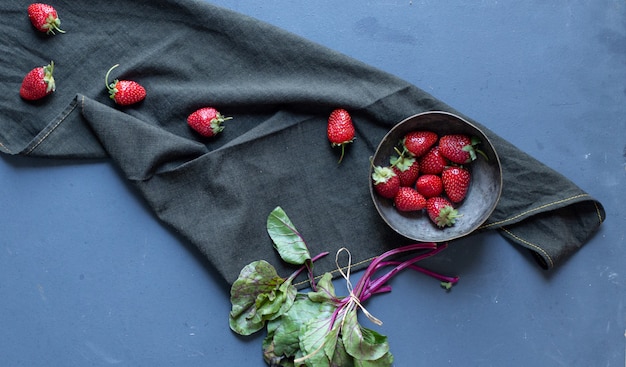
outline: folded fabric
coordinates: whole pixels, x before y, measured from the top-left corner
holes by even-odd
[[[382,137],[394,124],[411,115],[436,109],[461,114],[410,83],[329,49],[252,18],[199,1],[186,0],[93,2],[60,0],[55,4],[66,33],[50,37],[35,31],[26,15],[27,1],[11,0],[0,3],[6,29],[2,43],[0,150],[6,154],[81,159],[109,157],[125,177],[133,183],[160,219],[197,247],[228,283],[234,281],[242,267],[254,260],[266,259],[287,275],[289,270],[280,263],[265,229],[266,217],[277,205],[282,207],[303,235],[313,254],[349,247],[356,269],[390,248],[410,242],[387,227],[372,205],[368,187],[369,159]],[[503,192],[496,210],[480,230],[496,229],[513,242],[534,252],[544,268],[553,268],[582,246],[606,217],[602,205],[563,176],[529,156],[478,123],[464,116],[484,130],[499,154],[503,168]],[[337,164],[339,150],[331,148],[326,137],[326,120],[331,110],[341,107],[350,111],[356,126],[356,141],[349,146],[341,164]],[[40,101],[28,103],[19,97],[20,82],[29,69],[49,63],[54,60],[57,91]],[[147,90],[147,98],[140,104],[122,108],[109,99],[104,82],[105,71],[118,62],[117,77],[139,81]],[[186,125],[186,115],[203,106],[213,106],[232,119],[217,138],[202,138]],[[316,264],[319,272],[335,269],[334,260],[329,258]]]

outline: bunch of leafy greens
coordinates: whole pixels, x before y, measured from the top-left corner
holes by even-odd
[[[264,260],[255,261],[244,267],[231,289],[231,301],[232,307],[229,317],[230,328],[240,335],[250,335],[267,326],[267,335],[263,342],[263,357],[270,366],[294,367],[299,366],[329,367],[334,366],[376,367],[391,366],[393,359],[386,336],[359,325],[357,314],[360,309],[373,323],[382,324],[361,305],[373,295],[390,291],[389,280],[402,270],[407,268],[422,272],[440,280],[442,286],[449,289],[459,278],[443,276],[415,265],[418,261],[436,254],[446,248],[446,244],[420,243],[405,246],[388,251],[374,259],[354,287],[349,280],[349,263],[346,271],[339,267],[338,260],[341,253],[350,253],[345,249],[340,249],[336,255],[337,268],[347,281],[349,296],[340,297],[335,294],[331,273],[324,273],[316,283],[313,271],[313,262],[329,253],[324,253],[311,257],[306,243],[282,208],[277,207],[268,215],[267,230],[282,260],[300,267],[286,279],[279,276],[273,266]],[[293,281],[303,271],[307,271],[310,289],[307,293],[298,291]],[[387,259],[405,253],[417,253],[407,260],[399,261]],[[382,275],[376,276],[382,268],[391,268]]]

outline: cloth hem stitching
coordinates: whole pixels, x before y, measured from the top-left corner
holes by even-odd
[[[508,218],[495,222],[487,224],[481,226],[480,229],[485,229],[496,226],[500,226],[514,221],[529,214],[554,206],[585,197],[590,197],[590,194],[580,194],[574,196],[551,202],[532,209],[527,210],[523,212]],[[601,216],[596,204],[597,213],[601,223]]]
[[[541,253],[548,260],[549,264],[549,268],[553,268],[554,266],[554,262],[550,255],[542,248],[540,246],[527,241],[511,232],[511,231],[503,227],[499,227],[501,228],[499,229],[503,231],[513,238],[520,242]]]
[[[63,113],[53,125],[49,127],[48,131],[39,139],[33,142],[32,146],[28,149],[24,151],[25,155],[31,154],[51,133],[55,131],[77,107],[76,99],[71,103],[71,108],[67,108]]]

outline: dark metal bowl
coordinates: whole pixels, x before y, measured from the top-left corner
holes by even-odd
[[[500,160],[492,144],[482,131],[469,122],[458,116],[447,112],[434,111],[417,114],[402,121],[393,127],[385,136],[380,143],[375,153],[369,174],[370,193],[374,204],[381,217],[393,230],[410,239],[422,242],[444,242],[464,236],[474,231],[484,223],[494,210],[500,197],[502,188],[502,174]],[[456,206],[462,217],[458,218],[454,225],[440,229],[429,218],[425,211],[408,213],[396,210],[391,199],[382,198],[375,192],[371,176],[374,166],[388,166],[390,157],[395,153],[394,148],[407,133],[415,130],[426,130],[434,132],[440,136],[448,134],[465,134],[478,137],[482,143],[478,148],[487,155],[488,161],[479,154],[477,159],[467,166],[473,174],[469,190],[463,202]]]

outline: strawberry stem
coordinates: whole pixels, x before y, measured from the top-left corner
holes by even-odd
[[[344,144],[340,144],[341,146],[341,154],[337,164],[340,164],[341,163],[344,156],[345,150],[345,142]]]
[[[112,90],[114,85],[115,85],[115,82],[111,84],[108,83],[108,78],[110,74],[111,71],[115,68],[119,66],[119,64],[116,64],[110,68],[107,72],[105,76],[105,85],[107,89],[107,90],[111,91]]]
[[[479,154],[487,161],[489,161],[489,159],[485,152],[479,149],[475,149],[475,152]]]

